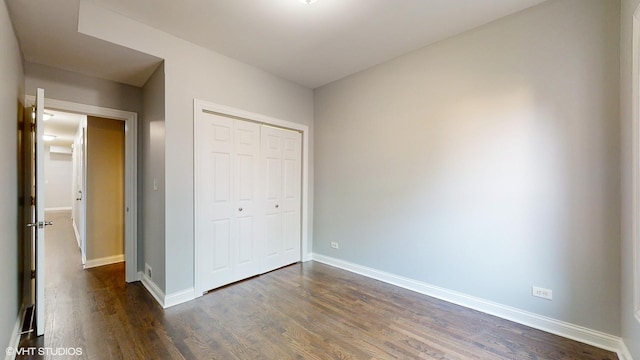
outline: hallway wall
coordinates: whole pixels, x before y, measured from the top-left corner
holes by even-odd
[[[9,345],[21,302],[21,264],[17,259],[21,258],[19,242],[22,232],[22,226],[18,222],[18,166],[16,153],[18,148],[17,138],[18,130],[17,125],[19,116],[22,112],[18,110],[22,108],[21,99],[24,92],[24,74],[21,53],[4,0],[0,5],[0,63],[0,129],[0,195],[0,257],[0,288],[2,292],[0,299],[0,349],[4,349]]]
[[[141,88],[88,76],[43,65],[25,62],[25,90],[27,95],[35,95],[36,88],[45,88],[45,97],[53,99],[122,110],[141,113]]]
[[[51,152],[50,146],[45,146],[45,206],[47,210],[55,209],[68,208],[72,208],[72,155],[59,153]]]

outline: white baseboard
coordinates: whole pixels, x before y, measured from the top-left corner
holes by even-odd
[[[50,208],[45,208],[45,212],[62,212],[71,211],[72,209],[72,207],[52,207]]]
[[[619,360],[633,360],[633,358],[624,341],[621,341],[620,348],[620,349],[617,353]]]
[[[86,256],[82,248],[82,246],[79,232],[76,226],[75,219],[72,221],[72,225],[77,242],[79,248],[81,253],[81,259],[83,267],[86,269],[85,265],[87,261],[86,260]]]
[[[165,295],[163,291],[150,279],[143,272],[139,272],[138,274],[141,282],[147,290],[154,298],[160,305],[160,306],[164,308],[164,303]]]
[[[79,231],[78,231],[76,223],[74,218],[73,222],[72,220],[72,225],[77,242],[79,248],[81,249],[81,244]]]
[[[109,257],[100,258],[96,259],[86,260],[84,265],[84,269],[87,269],[95,267],[107,265],[122,262],[125,260],[124,255],[123,253],[122,255],[118,255]]]
[[[195,293],[194,288],[187,289],[167,295],[150,279],[143,272],[139,272],[138,276],[142,284],[160,305],[164,309],[195,299]]]
[[[14,350],[18,348],[20,341],[20,334],[22,327],[22,323],[25,309],[23,304],[18,313],[17,319],[14,326],[9,343],[7,344],[7,348],[11,348]],[[5,351],[5,360],[13,360],[17,357],[15,351]]]
[[[162,307],[167,308],[195,299],[195,288],[190,288],[181,291],[170,294],[165,297],[164,306]]]
[[[422,282],[345,261],[324,255],[313,253],[313,260],[400,287],[449,302],[544,331],[591,345],[617,353],[620,359],[632,360],[628,350],[624,353],[626,348],[622,338],[573,324],[543,316],[462,293],[435,286]]]

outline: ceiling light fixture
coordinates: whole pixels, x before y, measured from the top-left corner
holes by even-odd
[[[43,113],[43,121],[47,121],[54,117],[54,115],[50,113],[45,113],[47,112]],[[32,118],[35,119],[36,115],[35,111],[33,111],[32,114]]]
[[[51,135],[46,134],[44,135],[43,136],[43,140],[46,141],[51,141],[57,138],[55,137],[57,136]]]
[[[318,0],[300,0],[300,2],[301,2],[308,5],[315,3]]]

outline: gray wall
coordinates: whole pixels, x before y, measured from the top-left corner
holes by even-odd
[[[279,78],[264,71],[200,47],[99,7],[89,2],[80,2],[78,32],[165,59],[165,111],[165,177],[163,185],[165,190],[166,280],[165,292],[168,296],[194,287],[194,242],[193,137],[193,99],[200,99],[273,117],[312,126],[313,120],[313,95],[311,90]]]
[[[103,107],[140,113],[142,106],[142,92],[140,88],[107,80],[92,77],[43,65],[25,62],[25,86],[27,95],[35,95],[36,88],[45,88],[45,97],[53,99]]]
[[[636,285],[634,287],[634,256],[639,255],[634,250],[634,242],[639,240],[634,238],[633,229],[634,225],[633,196],[633,172],[634,168],[633,155],[634,151],[632,141],[633,135],[632,102],[632,32],[633,14],[640,3],[640,0],[622,0],[621,5],[620,65],[620,99],[621,139],[622,149],[621,153],[622,187],[622,271],[621,277],[622,295],[622,306],[621,310],[622,324],[622,337],[634,358],[640,359],[640,323],[634,316],[635,306],[634,301]]]
[[[20,257],[18,247],[19,238],[18,233],[18,223],[17,145],[17,133],[18,109],[22,107],[20,100],[24,91],[24,76],[21,55],[4,0],[0,5],[0,126],[2,130],[0,134],[0,249],[0,288],[2,292],[0,299],[0,349],[5,349],[9,344],[18,315],[21,298],[19,276],[20,272],[18,261]]]
[[[164,183],[165,169],[165,81],[164,64],[161,64],[155,71],[142,88],[143,98],[143,109],[144,115],[139,122],[139,166],[140,170],[138,180],[140,201],[139,221],[138,225],[139,233],[139,270],[144,270],[145,263],[152,267],[152,280],[162,291],[166,290],[165,277],[165,189]],[[156,180],[158,190],[154,190],[154,179]]]
[[[45,146],[45,168],[44,172],[45,176],[45,205],[47,209],[58,208],[72,208],[72,183],[73,173],[72,154],[50,153],[50,146]]]
[[[620,335],[620,266],[619,183],[618,68],[619,3],[607,0],[565,0],[548,2],[404,56],[315,90],[315,199],[314,252],[385,271],[614,335]],[[531,297],[531,285],[553,289],[553,301]],[[338,252],[330,248],[331,240],[341,243]]]

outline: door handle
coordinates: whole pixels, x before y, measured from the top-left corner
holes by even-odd
[[[28,223],[27,222],[26,227],[36,227],[40,229],[45,228],[43,227],[53,225],[53,221],[37,221],[39,222]]]

